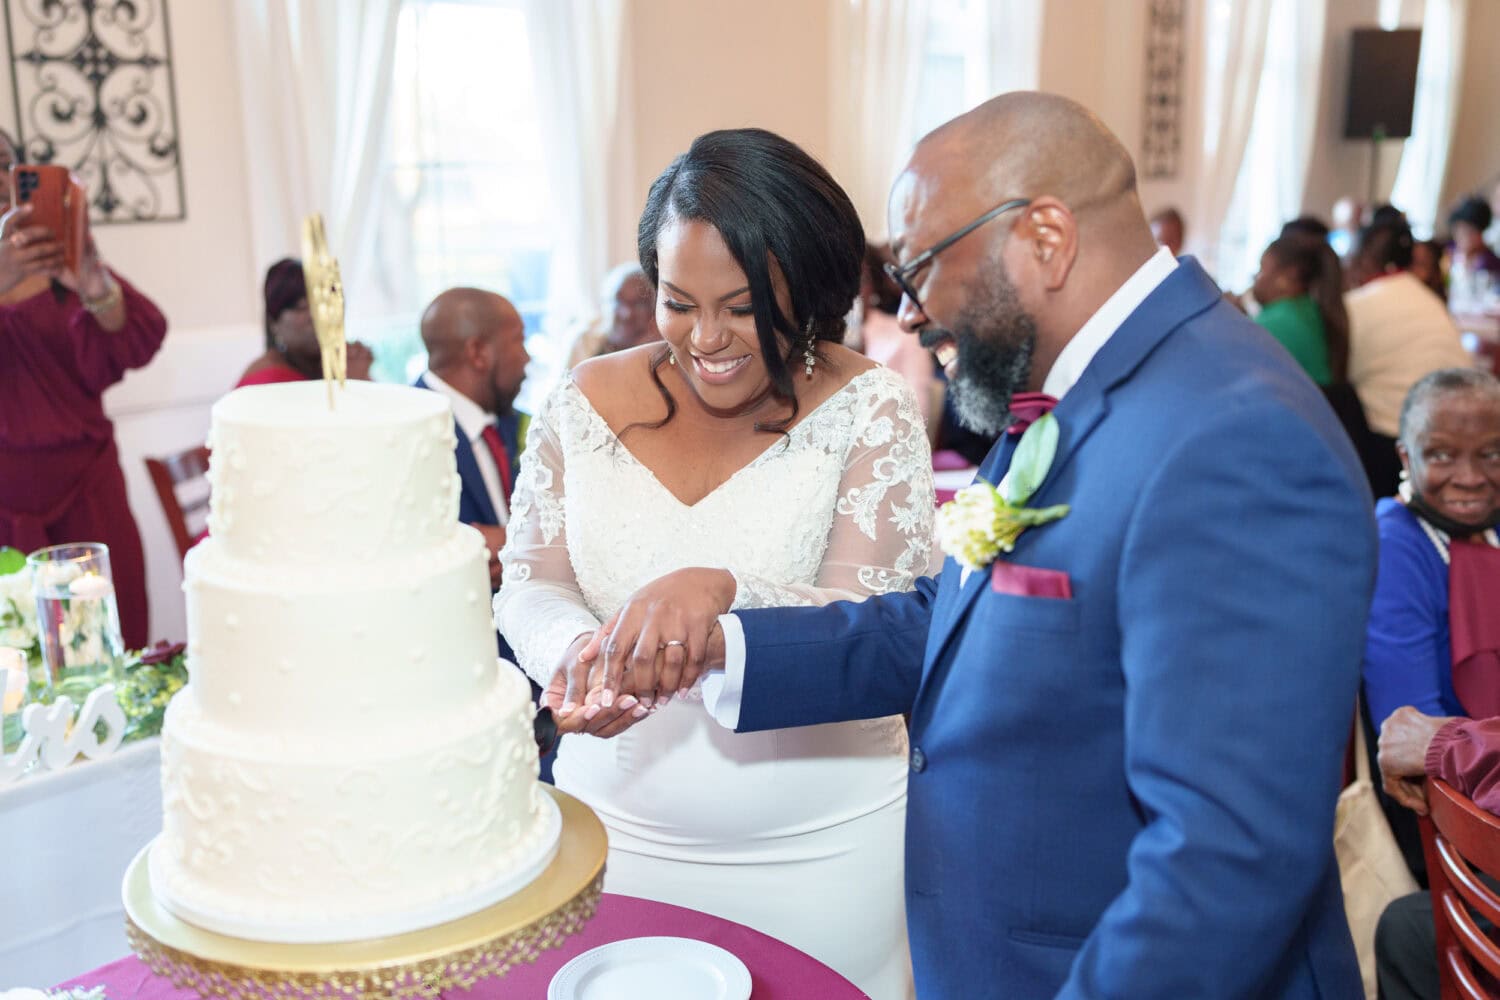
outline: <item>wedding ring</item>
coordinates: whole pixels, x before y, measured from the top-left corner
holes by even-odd
[[[684,641],[675,639],[671,640],[668,640],[663,643],[663,648],[674,646],[685,646]]]

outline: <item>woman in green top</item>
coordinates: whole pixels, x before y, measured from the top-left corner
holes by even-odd
[[[1262,307],[1255,320],[1277,339],[1292,355],[1318,385],[1325,386],[1345,382],[1348,353],[1348,320],[1343,304],[1342,271],[1337,255],[1326,242],[1309,237],[1292,235],[1277,239],[1265,250],[1251,291]]]

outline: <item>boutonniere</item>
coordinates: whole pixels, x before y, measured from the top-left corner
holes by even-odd
[[[989,565],[1000,552],[1010,552],[1021,533],[1028,528],[1060,519],[1069,513],[1070,505],[1062,504],[1041,508],[1030,508],[1025,505],[1045,479],[1055,456],[1059,431],[1055,417],[1049,413],[1034,422],[1026,431],[1018,444],[1006,479],[1004,493],[988,482],[981,480],[960,491],[937,511],[939,542],[944,552],[969,571],[978,571]]]

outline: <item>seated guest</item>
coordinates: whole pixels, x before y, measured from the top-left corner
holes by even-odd
[[[572,347],[567,364],[569,370],[587,359],[662,339],[655,320],[656,292],[637,263],[628,262],[613,268],[605,278],[601,290],[602,320],[579,334]]]
[[[1447,290],[1442,268],[1444,248],[1437,240],[1414,241],[1411,269],[1411,273],[1446,304],[1447,298]]]
[[[1349,381],[1358,393],[1375,445],[1366,463],[1377,497],[1394,494],[1400,467],[1395,454],[1395,438],[1403,399],[1419,378],[1437,369],[1470,365],[1470,359],[1460,340],[1460,334],[1443,305],[1410,271],[1413,241],[1410,229],[1402,223],[1387,223],[1366,228],[1351,265],[1357,286],[1344,295],[1349,324]]]
[[[1343,196],[1334,203],[1331,214],[1333,225],[1327,236],[1329,243],[1341,258],[1348,258],[1356,247],[1360,230],[1363,224],[1364,206],[1360,201],[1352,196]]]
[[[498,589],[503,572],[497,554],[505,542],[511,492],[524,440],[526,416],[513,409],[530,359],[524,344],[524,323],[513,305],[499,294],[473,288],[452,288],[438,295],[422,314],[420,332],[428,354],[428,369],[414,384],[444,394],[449,400],[455,417],[457,469],[461,481],[459,519],[476,527],[486,539],[492,589]]]
[[[1477,297],[1482,285],[1487,282],[1491,288],[1500,285],[1500,258],[1484,243],[1484,233],[1493,220],[1493,213],[1487,200],[1471,195],[1459,203],[1447,217],[1452,241],[1449,251],[1449,273],[1455,299],[1469,300]]]
[[[1284,223],[1278,238],[1297,237],[1306,237],[1327,242],[1330,235],[1330,229],[1322,220],[1312,215],[1302,215]]]
[[[1382,499],[1377,506],[1380,559],[1362,671],[1365,700],[1377,727],[1400,706],[1411,706],[1431,716],[1500,716],[1500,671],[1492,671],[1496,617],[1491,611],[1500,588],[1500,556],[1495,549],[1494,527],[1500,520],[1500,379],[1471,367],[1435,371],[1416,383],[1403,406],[1398,451],[1405,475],[1399,498]]]
[[[1441,778],[1484,810],[1500,815],[1500,718],[1433,717],[1406,705],[1386,719],[1379,738],[1379,764],[1386,793],[1403,805],[1424,816],[1427,812],[1425,778]],[[1391,902],[1382,915],[1374,941],[1380,996],[1386,1000],[1437,1000],[1440,994],[1436,957],[1436,940],[1430,893],[1417,892]],[[1493,927],[1481,919],[1480,929],[1490,934]],[[1493,879],[1486,879],[1495,888]]]
[[[1181,255],[1185,237],[1185,222],[1179,211],[1173,207],[1168,207],[1153,215],[1149,222],[1152,235],[1158,245],[1167,248],[1174,258]]]
[[[129,506],[112,423],[106,416],[101,396],[129,370],[146,366],[162,345],[168,324],[157,306],[104,264],[90,236],[76,270],[65,270],[62,245],[51,231],[33,223],[29,205],[10,212],[8,187],[0,183],[0,212],[7,213],[0,229],[0,544],[27,552],[54,544],[94,541],[108,545],[122,637],[128,648],[146,646],[149,626],[144,556],[138,529]],[[21,160],[15,145],[0,132],[0,171]]]
[[[265,352],[249,365],[235,387],[317,379],[322,377],[321,355],[307,300],[304,272],[300,261],[286,257],[272,265],[267,271],[264,282],[265,322]],[[356,341],[347,343],[347,378],[369,381],[373,356],[368,347]]]
[[[1254,319],[1285,347],[1320,388],[1345,380],[1348,352],[1348,320],[1342,297],[1342,269],[1336,255],[1326,242],[1303,236],[1285,236],[1272,242],[1264,252],[1251,291],[1261,306]]]
[[[499,589],[504,575],[498,552],[506,542],[511,498],[530,419],[514,407],[530,359],[524,344],[524,320],[507,298],[485,290],[461,287],[443,291],[428,306],[421,317],[420,334],[428,353],[428,368],[413,384],[448,396],[455,418],[455,455],[460,481],[459,519],[475,527],[485,538],[492,592]],[[540,758],[540,779],[551,784],[555,747]],[[504,636],[497,633],[498,655],[514,663],[516,654]],[[531,682],[533,702],[540,696],[540,686]]]

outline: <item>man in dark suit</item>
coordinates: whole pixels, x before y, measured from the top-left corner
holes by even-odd
[[[619,709],[612,692],[628,690],[647,704],[693,679],[683,651],[706,647],[705,703],[721,722],[749,731],[909,713],[911,743],[906,875],[909,926],[918,993],[925,1000],[977,997],[1303,998],[1359,996],[1361,987],[1332,848],[1333,819],[1376,560],[1370,500],[1357,460],[1321,395],[1280,346],[1233,309],[1197,263],[1156,248],[1140,205],[1130,155],[1093,115],[1064,97],[1013,92],[938,129],[920,144],[891,194],[891,232],[905,297],[898,317],[948,368],[960,416],[979,431],[1005,428],[1014,390],[1042,391],[1061,400],[1040,427],[1057,435],[1050,462],[1040,434],[1012,468],[1021,435],[1004,434],[979,473],[1010,497],[1024,480],[1030,509],[1066,505],[1066,515],[1025,528],[1008,551],[966,552],[912,592],[818,606],[725,614],[736,585],[723,570],[685,570],[648,587],[620,612],[594,672],[571,670],[565,730]]]
[[[420,333],[429,356],[428,369],[414,384],[447,395],[455,415],[457,469],[461,483],[459,519],[476,527],[484,536],[489,554],[492,590],[499,587],[503,570],[497,556],[504,543],[509,501],[519,463],[527,417],[512,409],[530,359],[524,345],[524,324],[518,312],[504,296],[474,288],[452,288],[438,295],[422,314]]]

